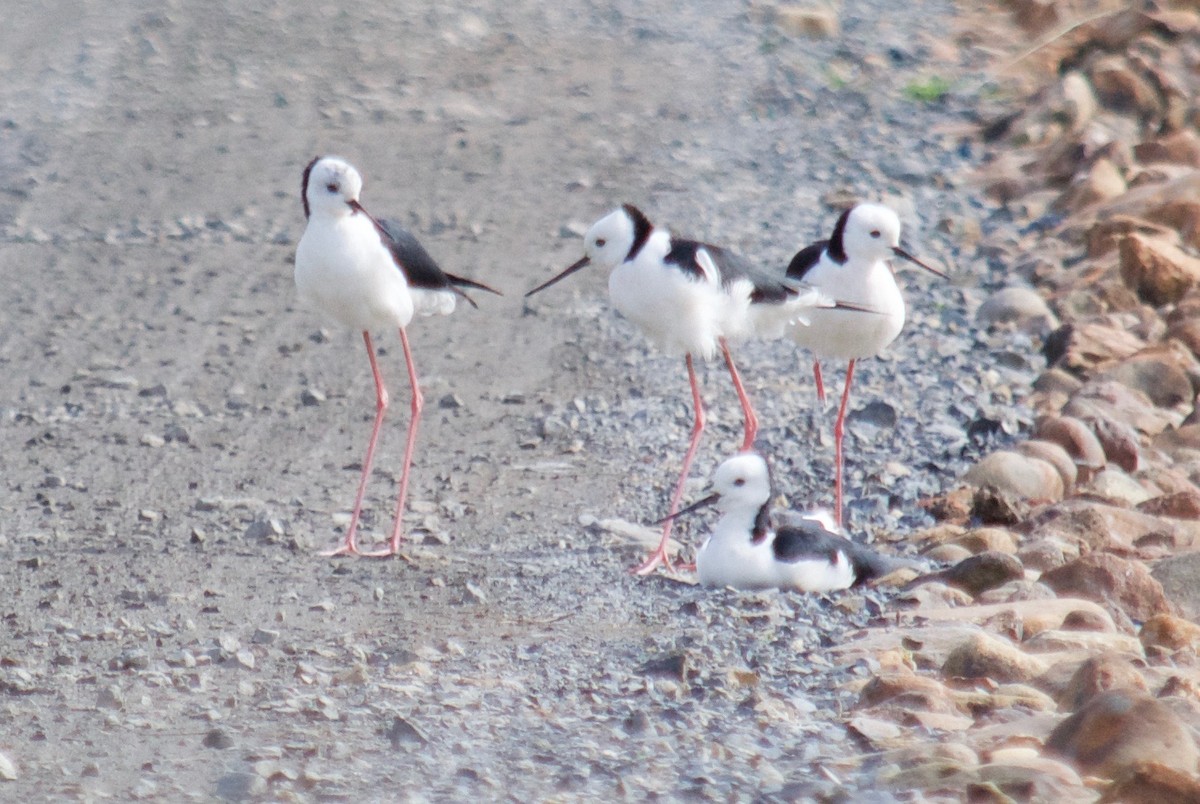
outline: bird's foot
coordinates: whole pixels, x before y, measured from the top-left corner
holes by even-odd
[[[674,570],[665,547],[657,550],[653,553],[640,565],[629,570],[631,574],[642,576],[648,575],[654,572],[656,568],[660,565],[669,573],[674,571]]]

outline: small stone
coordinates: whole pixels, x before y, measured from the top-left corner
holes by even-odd
[[[1188,728],[1167,705],[1140,692],[1128,690],[1114,690],[1096,695],[1084,707],[1057,726],[1046,740],[1046,750],[1072,761],[1083,773],[1110,778],[1123,774],[1140,762],[1151,761],[1193,775],[1200,754]]]
[[[276,518],[257,519],[247,527],[244,535],[247,540],[264,540],[270,542],[277,542],[285,533],[282,521]]]
[[[968,678],[987,678],[997,682],[1010,682],[1027,683],[1042,674],[1046,669],[1044,662],[1038,658],[1028,655],[1007,641],[985,633],[980,633],[953,649],[940,670],[947,677]]]
[[[153,448],[158,448],[162,447],[167,443],[164,437],[151,433],[146,433],[140,437],[139,442],[141,445]]]
[[[120,710],[124,708],[125,704],[124,696],[119,687],[111,685],[101,689],[97,695],[97,708],[104,709]]]
[[[963,560],[954,566],[938,574],[939,578],[948,584],[964,590],[973,596],[1002,585],[1012,580],[1024,578],[1024,570],[1018,559],[1009,554],[995,551],[987,551]]]
[[[776,9],[776,21],[779,28],[787,35],[823,39],[837,36],[839,29],[839,23],[836,11],[826,7],[802,5],[785,5]]]
[[[398,715],[394,718],[384,734],[395,750],[403,746],[419,746],[427,743],[428,739],[423,732],[406,719]]]
[[[138,513],[139,520],[150,523],[154,523],[158,522],[162,519],[162,515],[160,512],[150,509],[141,509]]]
[[[1195,520],[1200,518],[1200,489],[1188,489],[1183,491],[1161,495],[1147,499],[1136,505],[1139,511],[1155,516],[1163,516],[1181,519]]]
[[[1065,711],[1071,712],[1077,711],[1099,694],[1116,689],[1146,690],[1146,684],[1144,678],[1131,662],[1130,657],[1116,653],[1104,653],[1090,658],[1083,662],[1071,677],[1062,693],[1058,697],[1059,706]]]
[[[438,404],[440,409],[454,410],[463,408],[464,404],[462,399],[456,394],[450,393],[440,397]]]
[[[280,636],[280,632],[275,630],[261,628],[257,628],[253,633],[250,640],[252,644],[272,644],[276,642]]]
[[[1142,562],[1128,560],[1109,553],[1089,553],[1063,566],[1044,573],[1040,579],[1062,596],[1074,596],[1114,606],[1134,621],[1145,621],[1156,614],[1170,613],[1170,607],[1161,584],[1155,580]]]
[[[300,395],[300,401],[303,406],[318,406],[326,401],[326,395],[318,389],[312,388],[305,388]]]
[[[0,781],[15,781],[19,778],[18,771],[16,764],[7,754],[0,752]]]
[[[675,680],[686,681],[689,674],[689,664],[687,655],[681,652],[667,655],[649,660],[640,666],[637,670],[644,675],[654,677],[660,677]]]
[[[1165,593],[1173,604],[1178,606],[1183,616],[1194,621],[1200,620],[1200,552],[1186,552],[1164,558],[1157,563],[1152,573],[1153,578],[1160,582]]]
[[[1160,647],[1173,651],[1188,647],[1200,648],[1200,626],[1188,620],[1169,614],[1158,614],[1144,623],[1139,633],[1139,639],[1145,647]]]
[[[1054,466],[1062,479],[1065,492],[1069,493],[1076,483],[1078,475],[1078,469],[1071,455],[1058,443],[1039,439],[1035,439],[1017,444],[1017,451],[1026,456],[1045,461]]]
[[[1117,775],[1113,784],[1106,789],[1098,804],[1193,804],[1200,801],[1200,781],[1193,772],[1172,768],[1157,761],[1149,760],[1134,763]]]
[[[1001,289],[988,297],[980,306],[976,313],[976,319],[983,327],[992,327],[998,325],[1012,325],[1021,331],[1036,335],[1043,335],[1059,326],[1058,320],[1041,296],[1032,288],[1021,286],[1014,286]]]
[[[1136,291],[1142,299],[1152,306],[1162,306],[1180,301],[1186,293],[1200,283],[1200,259],[1191,256],[1169,242],[1132,233],[1120,241],[1119,251],[1121,276],[1129,287]]]
[[[1062,447],[1075,462],[1079,479],[1087,480],[1106,465],[1106,456],[1100,441],[1086,423],[1077,418],[1065,416],[1044,416],[1037,420],[1035,431],[1038,439],[1054,443]]]
[[[209,731],[204,737],[202,741],[202,746],[218,750],[223,750],[234,746],[234,741],[228,732],[223,729],[216,728]]]
[[[1062,499],[1064,491],[1062,478],[1054,466],[1044,461],[1011,451],[1001,450],[990,454],[974,465],[963,477],[966,482],[977,488],[990,488],[1003,493],[1011,494],[1018,498],[1039,501],[1054,501]]]

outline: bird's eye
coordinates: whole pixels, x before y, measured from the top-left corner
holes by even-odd
[[[734,485],[738,487],[744,486],[746,482],[746,478],[738,478],[734,480]]]
[[[338,185],[334,183],[329,183],[326,187],[329,193],[337,193],[339,190]]]
[[[881,234],[880,230],[874,230],[870,232],[870,237],[878,239],[881,235]]]
[[[595,242],[596,247],[601,248],[605,247],[606,241],[604,238],[598,238]]]

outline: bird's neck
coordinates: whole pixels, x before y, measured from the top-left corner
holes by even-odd
[[[769,511],[769,502],[764,504],[758,509],[741,508],[726,512],[721,518],[716,531],[723,534],[738,534],[735,538],[743,539],[749,536],[751,543],[758,543],[764,540],[770,532]]]

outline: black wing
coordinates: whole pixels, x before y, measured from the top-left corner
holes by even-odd
[[[825,559],[832,563],[837,561],[837,552],[843,552],[851,562],[855,577],[854,585],[858,585],[870,579],[884,575],[892,569],[892,564],[882,556],[864,547],[828,531],[818,522],[800,522],[793,525],[784,526],[777,530],[772,548],[777,560],[790,563],[815,559]]]
[[[795,254],[788,266],[786,276],[793,280],[802,280],[809,270],[817,264],[829,244],[829,240],[821,240],[808,245]]]
[[[759,268],[736,252],[715,245],[689,240],[672,238],[672,248],[664,258],[665,262],[677,265],[686,272],[699,278],[705,275],[703,269],[698,260],[698,254],[702,250],[708,253],[719,274],[722,285],[727,288],[735,281],[745,279],[750,281],[754,289],[750,295],[753,302],[781,302],[797,293],[784,278]]]
[[[393,220],[379,219],[376,223],[382,239],[411,286],[428,290],[449,290],[461,296],[474,307],[478,305],[459,288],[466,287],[503,295],[492,288],[481,283],[444,272],[412,233]]]

